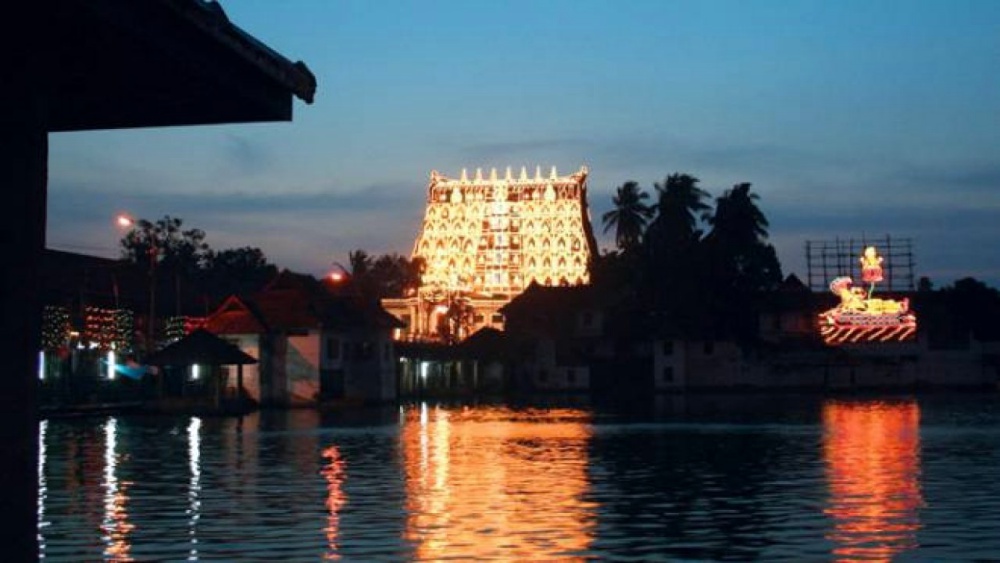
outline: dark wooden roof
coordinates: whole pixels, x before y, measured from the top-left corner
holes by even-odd
[[[153,354],[146,360],[146,364],[161,366],[182,366],[198,364],[205,365],[235,365],[256,364],[257,360],[242,351],[236,346],[203,329],[197,329],[188,335]]]
[[[593,285],[559,286],[545,286],[532,282],[526,289],[501,308],[501,312],[507,315],[527,314],[542,315],[569,314],[587,308],[595,308],[603,305],[606,298],[598,293]]]
[[[458,344],[462,356],[469,358],[483,360],[501,360],[511,356],[512,344],[504,332],[490,327],[483,327]]]
[[[44,0],[39,25],[44,54],[33,54],[45,70],[48,131],[59,131],[292,120],[292,96],[312,103],[317,80],[302,62],[292,62],[232,24],[218,2],[201,0]]]

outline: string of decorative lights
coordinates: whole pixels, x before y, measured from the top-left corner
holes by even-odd
[[[42,348],[49,351],[58,349],[66,345],[67,340],[70,334],[71,327],[69,313],[66,307],[48,305],[43,308],[42,321]]]
[[[133,313],[126,309],[110,309],[87,305],[84,309],[84,325],[81,338],[86,342],[95,343],[99,349],[109,349],[113,347],[120,351],[132,349],[133,345],[134,326]]]

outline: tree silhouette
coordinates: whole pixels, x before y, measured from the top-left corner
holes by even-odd
[[[351,271],[350,274],[356,278],[361,278],[367,275],[372,265],[373,260],[363,249],[358,249],[353,251],[349,252],[348,257]]]
[[[650,224],[648,235],[658,237],[657,244],[686,243],[701,236],[696,228],[697,222],[710,208],[704,201],[711,195],[698,187],[699,179],[686,173],[675,173],[670,175],[661,183],[654,183],[658,196],[656,207],[656,216]]]
[[[420,285],[422,276],[425,270],[425,264],[422,258],[409,259],[404,256],[394,253],[371,257],[366,251],[359,249],[348,253],[351,270],[350,275],[354,290],[367,299],[376,300],[387,297],[400,297],[415,289]]]
[[[702,233],[697,227],[698,221],[710,208],[704,200],[710,197],[707,192],[698,187],[699,179],[687,173],[676,173],[668,175],[663,182],[654,184],[658,197],[655,217],[649,225],[644,239],[645,261],[642,291],[655,309],[666,311],[676,317],[692,318],[697,315],[700,307],[702,282],[700,274],[698,242]]]
[[[971,277],[967,277],[957,280],[952,287],[943,288],[946,302],[956,328],[982,341],[995,341],[1000,339],[1000,328],[995,320],[1000,316],[1000,291],[987,285],[983,282]]]
[[[717,199],[714,215],[706,215],[706,222],[713,227],[711,235],[717,237],[727,239],[735,243],[753,244],[767,238],[769,222],[756,204],[760,195],[750,192],[751,183],[743,182],[736,185]]]
[[[756,332],[754,296],[759,292],[775,289],[782,281],[781,269],[774,247],[767,242],[769,222],[758,206],[759,195],[751,192],[751,183],[744,182],[735,185],[716,200],[715,213],[705,218],[711,227],[702,244],[704,261],[707,271],[706,285],[715,297],[712,301],[715,326],[737,337],[748,338]]]
[[[154,259],[158,266],[162,267],[173,273],[179,273],[191,278],[204,267],[210,250],[208,245],[204,242],[205,232],[199,229],[182,230],[183,220],[167,215],[153,223],[145,219],[136,220],[134,227],[120,240],[123,258],[134,263],[141,264]]]
[[[643,191],[635,181],[628,181],[617,188],[616,193],[612,200],[615,207],[602,216],[605,234],[614,226],[616,246],[625,254],[633,254],[640,244],[643,233],[649,220],[653,214],[653,208],[642,202],[649,198],[649,194]]]
[[[170,304],[169,312],[180,314],[182,309],[203,311],[230,295],[256,291],[277,274],[277,267],[269,263],[260,248],[248,247],[215,251],[205,242],[206,233],[199,229],[183,229],[183,220],[167,215],[154,223],[144,219],[135,220],[134,226],[120,241],[123,259],[149,268],[159,293],[172,296],[157,308],[165,313],[164,305]]]
[[[269,263],[265,255],[258,247],[244,247],[219,251],[209,251],[202,274],[204,292],[210,302],[217,303],[230,295],[251,293],[258,290],[277,275],[279,269],[273,264]]]
[[[711,267],[711,275],[718,289],[722,291],[734,290],[744,293],[772,289],[782,281],[780,267],[773,247],[767,241],[769,222],[758,206],[759,195],[750,191],[751,183],[745,182],[737,184],[717,199],[714,215],[706,217],[706,221],[712,228],[705,240]]]

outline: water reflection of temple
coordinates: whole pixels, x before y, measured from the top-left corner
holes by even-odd
[[[886,560],[918,546],[915,534],[920,527],[919,510],[923,503],[919,481],[920,471],[919,408],[915,400],[899,402],[828,402],[823,409],[823,422],[825,430],[824,455],[830,498],[827,514],[832,518],[832,528],[826,537],[833,542],[833,555],[840,560]]]
[[[596,504],[584,499],[589,488],[587,448],[592,434],[589,421],[582,411],[546,412],[545,422],[534,421],[530,416],[503,409],[470,411],[422,407],[407,410],[402,418],[401,450],[405,473],[407,522],[404,536],[414,547],[414,560],[437,560],[454,553],[476,554],[478,558],[501,558],[511,560],[571,560],[581,557],[593,540]]]

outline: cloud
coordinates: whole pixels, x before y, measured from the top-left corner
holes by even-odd
[[[274,157],[260,142],[255,142],[244,136],[231,133],[227,133],[224,137],[224,142],[221,146],[221,162],[225,163],[225,170],[231,173],[235,172],[240,175],[260,174],[268,170],[274,161]]]
[[[186,227],[203,229],[207,235],[206,240],[214,248],[260,246],[274,262],[290,259],[306,265],[309,255],[325,254],[323,248],[343,243],[352,248],[365,248],[377,252],[408,250],[419,226],[424,206],[424,190],[391,184],[373,184],[352,192],[325,192],[270,194],[238,193],[177,194],[103,191],[84,186],[59,183],[53,185],[49,201],[49,246],[99,253],[106,256],[116,254],[117,242],[121,235],[112,223],[115,214],[123,211],[152,221],[167,215],[183,219]],[[266,252],[271,245],[280,250]]]
[[[1000,201],[1000,162],[971,162],[967,163],[950,163],[933,166],[925,164],[901,166],[896,170],[895,179],[898,186],[909,191],[921,191],[944,194],[949,198],[957,202],[964,196],[975,196],[980,201],[984,197],[995,203]]]
[[[668,174],[679,170],[697,175],[715,198],[737,181],[750,181],[761,196],[760,206],[771,221],[770,233],[786,271],[805,272],[804,245],[806,240],[885,235],[914,238],[918,272],[945,280],[964,265],[972,276],[978,271],[992,285],[1000,281],[999,263],[989,241],[1000,240],[1000,189],[1000,164],[988,159],[970,162],[934,161],[911,163],[900,157],[852,156],[771,142],[739,142],[636,134],[593,140],[571,136],[520,142],[499,141],[455,149],[455,153],[473,161],[468,165],[527,167],[558,165],[563,174],[583,163],[591,169],[589,200],[594,231],[603,246],[611,245],[611,238],[602,234],[601,215],[611,207],[612,190],[626,180],[635,179],[648,191]],[[374,253],[409,252],[423,215],[426,177],[374,181],[352,189],[318,179],[307,189],[284,186],[273,172],[230,184],[249,188],[209,191],[185,184],[185,193],[167,193],[165,186],[183,181],[146,173],[140,167],[103,168],[93,171],[83,168],[56,174],[50,185],[49,230],[53,243],[115,249],[118,236],[110,222],[116,212],[125,211],[153,220],[167,214],[184,219],[186,225],[205,230],[212,247],[259,246],[278,264],[314,272],[332,259],[343,260],[348,250],[363,248]],[[256,148],[233,135],[229,148],[231,163],[252,168]]]

